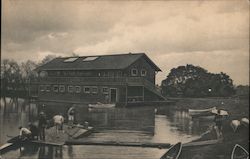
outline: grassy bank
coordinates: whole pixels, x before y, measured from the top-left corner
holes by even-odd
[[[244,117],[249,118],[249,100],[245,98],[246,99],[232,98],[199,98],[195,99],[189,98],[179,99],[176,105],[176,109],[188,109],[190,108],[195,109],[199,109],[208,108],[216,106],[217,108],[227,110],[229,113],[229,118],[223,122],[223,142],[219,144],[207,146],[200,146],[194,147],[184,148],[181,154],[181,159],[229,159],[232,151],[233,147],[236,143],[241,145],[249,151],[249,128],[242,126],[234,133],[233,130],[230,126],[230,122],[235,119],[239,120]]]

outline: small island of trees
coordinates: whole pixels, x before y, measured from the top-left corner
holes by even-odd
[[[189,64],[185,66],[180,66],[176,68],[171,69],[170,73],[167,76],[165,80],[163,80],[161,84],[162,90],[163,95],[171,97],[226,97],[234,95],[236,91],[233,84],[233,80],[226,74],[222,72],[218,74],[211,73],[201,67]]]

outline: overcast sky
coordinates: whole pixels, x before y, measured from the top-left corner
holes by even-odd
[[[43,59],[46,55],[51,54],[63,56],[69,56],[73,53],[80,55],[90,55],[145,52],[163,71],[157,75],[157,82],[160,83],[166,76],[172,68],[182,65],[191,64],[200,66],[213,73],[225,72],[231,77],[236,85],[249,83],[249,3],[247,0],[201,1],[111,1],[51,0],[30,1],[26,0],[4,0],[2,10],[2,43],[1,52],[2,58],[11,58],[21,62],[29,59],[36,61]]]

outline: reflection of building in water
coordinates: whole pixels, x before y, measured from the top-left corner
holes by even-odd
[[[182,131],[188,134],[194,134],[199,135],[206,131],[213,121],[197,119],[192,118],[188,113],[187,111],[175,111],[172,113],[175,113],[171,116],[170,120],[172,124]]]
[[[63,154],[62,146],[55,146],[57,147],[51,146],[40,146],[39,152],[38,155],[38,159],[43,159],[56,158],[54,157],[58,158],[62,158]]]
[[[133,108],[129,109],[118,108],[114,109],[111,109],[94,111],[89,114],[90,123],[94,123],[95,127],[95,129],[118,130],[129,130],[146,131],[149,133],[154,133],[154,121],[155,119],[154,108]]]
[[[159,89],[155,85],[155,77],[157,72],[161,71],[159,67],[154,64],[146,54],[142,53],[138,53],[134,54],[130,53],[128,54],[104,55],[93,56],[56,58],[49,62],[41,66],[36,69],[39,75],[39,79],[35,81],[31,81],[31,89],[30,91],[32,96],[37,96],[39,100],[57,101],[89,103],[94,103],[98,102],[107,103],[114,103],[123,105],[127,105],[129,103],[149,101],[156,101],[165,99],[161,94]]]

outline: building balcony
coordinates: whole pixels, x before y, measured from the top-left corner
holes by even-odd
[[[143,77],[44,77],[46,78],[41,78],[34,80],[31,81],[32,84],[76,84],[76,83],[80,85],[117,85],[136,86],[145,86],[149,88],[157,91],[160,92],[160,89],[154,85],[155,84],[151,82]]]

